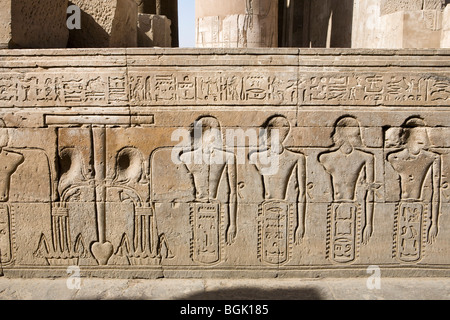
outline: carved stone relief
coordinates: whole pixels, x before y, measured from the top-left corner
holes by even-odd
[[[411,118],[406,121],[402,128],[399,147],[403,147],[403,149],[388,154],[387,160],[398,175],[400,182],[400,198],[396,206],[394,228],[394,253],[399,260],[411,262],[420,260],[423,256],[426,244],[431,245],[436,239],[438,232],[438,221],[441,205],[441,194],[442,164],[441,155],[431,149],[429,137],[427,131],[427,126],[421,118]]]
[[[375,183],[375,159],[373,154],[364,150],[364,146],[361,137],[361,130],[358,121],[351,117],[344,117],[337,122],[333,134],[334,150],[320,154],[318,159],[325,169],[331,175],[332,185],[333,201],[328,208],[328,226],[327,253],[334,262],[351,262],[358,257],[360,243],[367,244],[373,232],[374,192],[380,186]]]
[[[0,74],[3,80],[0,131],[0,156],[2,160],[0,186],[0,263],[5,273],[14,276],[62,276],[68,266],[78,265],[87,275],[123,277],[160,277],[256,276],[264,277],[347,273],[354,276],[374,264],[386,269],[388,275],[412,275],[424,269],[434,275],[446,275],[450,261],[449,231],[450,190],[450,132],[447,111],[450,91],[445,56],[434,53],[419,56],[407,52],[404,65],[395,57],[365,55],[364,64],[374,64],[372,73],[365,67],[353,67],[351,73],[345,63],[354,64],[355,55],[341,52],[338,67],[334,57],[320,56],[325,66],[317,70],[317,55],[272,56],[258,67],[243,53],[229,55],[226,61],[248,69],[247,74],[205,54],[194,57],[202,60],[192,67],[172,67],[173,61],[161,61],[162,66],[138,66],[143,55],[129,56],[129,70],[100,66],[85,73],[57,59],[51,72],[39,73],[30,66],[22,73],[14,67]],[[214,73],[210,68],[215,62],[221,70]],[[401,67],[388,67],[379,61]]]

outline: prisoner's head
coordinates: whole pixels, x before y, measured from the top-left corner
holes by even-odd
[[[426,123],[422,119],[415,117],[407,120],[403,125],[402,137],[401,138],[402,142],[409,151],[410,153],[415,155],[419,154],[421,150],[429,148],[430,142],[426,126]]]
[[[361,130],[359,122],[355,118],[351,117],[344,117],[337,121],[332,137],[335,146],[340,147],[344,145],[348,145],[352,147],[359,147],[363,146],[361,135]]]
[[[137,148],[131,147],[126,147],[118,152],[116,157],[115,174],[114,181],[119,183],[138,182],[141,178],[144,172],[143,163],[143,157],[141,153]]]
[[[205,116],[201,117],[194,122],[193,134],[194,142],[197,144],[201,142],[203,148],[210,149],[214,148],[217,149],[222,149],[223,145],[222,134],[220,124],[215,117]]]
[[[9,139],[8,128],[7,130],[5,122],[1,119],[0,120],[0,148],[6,147],[8,145]]]
[[[267,132],[267,142],[270,147],[272,143],[279,143],[281,147],[285,141],[290,132],[291,126],[288,120],[283,116],[276,115],[268,119],[264,126]]]

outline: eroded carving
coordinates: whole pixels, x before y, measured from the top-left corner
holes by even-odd
[[[367,244],[373,232],[374,192],[380,186],[375,181],[375,159],[373,154],[365,150],[361,134],[360,124],[355,118],[347,116],[340,119],[336,122],[335,129],[332,135],[334,146],[333,150],[320,154],[318,159],[330,176],[332,185],[332,196],[333,202],[328,206],[327,253],[332,261],[343,263],[354,261],[358,256],[360,243]]]
[[[91,185],[93,171],[86,168],[80,149],[76,146],[69,147],[65,146],[61,147],[57,146],[59,150],[59,176],[57,188],[59,197],[59,201],[52,202],[51,211],[51,232],[49,241],[44,233],[40,237],[35,254],[36,257],[45,259],[50,266],[79,265],[80,258],[86,258],[90,257],[88,244],[86,244],[82,234],[80,233],[73,239],[71,235],[70,213],[69,202],[82,202],[88,200],[92,191],[92,183]]]
[[[299,77],[294,74],[284,73],[275,75],[247,73],[248,74],[225,72],[219,74],[194,74],[180,72],[156,73],[150,72],[133,72],[128,75],[84,74],[75,73],[70,76],[61,74],[43,74],[31,73],[26,75],[14,74],[4,74],[0,76],[0,100],[9,105],[18,105],[25,106],[37,103],[45,106],[60,105],[76,106],[80,104],[99,105],[148,104],[152,105],[196,103],[203,104],[278,104],[293,105],[300,101],[306,104],[342,104],[346,103],[368,105],[384,103],[389,104],[412,105],[419,103],[432,104],[441,101],[445,102],[450,99],[449,78],[442,75],[380,74],[363,74],[349,75],[343,74],[303,75]]]
[[[9,203],[9,196],[11,177],[17,169],[24,161],[24,156],[20,153],[8,149],[9,139],[8,130],[3,120],[0,118],[0,161],[1,165],[0,170],[0,260],[3,265],[11,262],[13,255],[12,247],[11,218],[11,211]]]
[[[137,148],[131,147],[125,147],[118,152],[116,156],[114,176],[111,183],[107,188],[109,193],[114,197],[115,201],[114,208],[108,208],[112,211],[120,211],[116,214],[127,212],[127,220],[133,220],[133,226],[132,232],[123,232],[120,242],[115,245],[114,254],[120,257],[125,257],[128,264],[135,265],[159,265],[164,257],[166,259],[173,257],[166,239],[165,235],[158,233],[155,210],[151,203],[148,202],[147,197],[138,190],[145,186],[148,191],[148,181],[146,165],[142,154]]]
[[[258,221],[259,225],[258,230],[258,254],[261,260],[270,264],[280,264],[289,261],[292,254],[292,249],[294,242],[298,244],[301,240],[305,231],[306,191],[306,159],[304,154],[287,149],[284,144],[290,132],[291,126],[288,120],[282,116],[275,116],[268,119],[264,127],[267,134],[267,146],[255,152],[250,155],[250,162],[254,163],[262,178],[264,202],[259,205]],[[289,195],[289,184],[294,183],[293,193]]]
[[[326,55],[314,49],[299,55],[288,50],[274,54],[253,52],[251,56],[238,52],[214,54],[183,51],[183,56],[194,60],[171,66],[175,52],[156,58],[160,50],[154,56],[131,50],[125,57],[117,51],[96,55],[93,61],[79,60],[90,67],[66,65],[58,58],[35,55],[37,67],[16,57],[22,53],[3,53],[4,71],[0,76],[1,116],[10,128],[0,128],[0,142],[5,131],[10,140],[0,151],[3,166],[0,182],[0,267],[12,275],[61,276],[68,265],[86,266],[86,272],[96,276],[139,277],[168,276],[199,277],[235,274],[246,276],[324,274],[334,274],[343,270],[351,274],[366,264],[378,265],[391,275],[411,275],[421,268],[439,275],[447,272],[449,261],[447,214],[449,207],[450,150],[448,117],[449,85],[444,64],[445,54],[433,51],[418,55],[400,52],[369,56],[368,52]],[[195,118],[202,122],[192,125],[192,138],[188,146],[177,142],[174,132],[180,129],[189,137],[189,127]],[[266,145],[259,144],[258,133],[267,132]],[[364,56],[371,67],[359,67]],[[412,114],[417,115],[402,126],[402,121]],[[178,162],[173,160],[173,150],[178,150]]]
[[[422,259],[425,243],[432,244],[438,233],[438,220],[441,203],[440,193],[441,185],[441,156],[436,152],[429,150],[430,142],[425,122],[421,119],[413,117],[409,119],[403,124],[400,139],[403,149],[389,154],[386,159],[399,176],[400,184],[400,200],[396,206],[394,229],[394,253],[400,261],[412,262]],[[425,192],[424,187],[427,183],[427,176],[431,179],[429,186],[429,195]]]
[[[445,0],[383,0],[381,4],[381,15],[389,14],[400,11],[428,10],[442,10],[445,6]]]
[[[193,230],[192,247],[192,259],[197,262],[208,264],[217,263],[223,258],[221,253],[225,242],[229,245],[233,243],[237,232],[236,218],[237,214],[237,194],[236,163],[234,154],[224,150],[220,124],[215,117],[206,116],[198,119],[194,124],[192,149],[181,154],[180,159],[185,165],[191,175],[193,180],[195,201],[191,204],[191,222]],[[222,203],[218,199],[218,189],[223,179],[229,189],[226,202]],[[227,215],[227,222],[224,220]]]
[[[438,76],[428,77],[405,75],[387,75],[381,74],[365,75],[361,74],[356,76],[338,75],[331,75],[304,77],[300,80],[299,90],[304,102],[309,103],[354,103],[354,102],[366,104],[380,103],[397,104],[406,104],[416,102],[446,101],[450,98],[449,83],[448,78]]]

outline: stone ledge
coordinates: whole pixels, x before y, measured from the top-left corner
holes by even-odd
[[[260,280],[248,279],[232,280],[228,279],[192,280],[183,279],[177,280],[170,279],[148,280],[126,280],[82,279],[80,289],[67,289],[67,279],[0,279],[0,300],[115,300],[120,299],[159,300],[325,300],[450,300],[450,278],[381,278],[380,289],[367,289],[367,277],[338,279],[268,279]]]

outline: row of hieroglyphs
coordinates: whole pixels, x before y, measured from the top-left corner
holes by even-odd
[[[116,75],[96,73],[94,74],[73,72],[69,75],[37,73],[19,74],[1,74],[0,79],[0,100],[4,106],[24,106],[33,105],[52,106],[65,105],[76,106],[82,104],[94,105],[159,104],[171,103],[218,104],[234,104],[238,103],[259,104],[374,104],[382,103],[398,105],[447,103],[450,97],[449,78],[440,75],[382,74],[371,73],[346,75],[341,73],[320,75],[304,73],[299,77],[294,73],[281,72],[276,75],[256,73],[198,73],[157,73],[131,72],[127,75],[120,73]]]
[[[257,231],[258,243],[253,252],[261,262],[271,265],[286,263],[294,256],[293,246],[298,245],[306,235],[314,238],[306,223],[311,217],[311,205],[320,202],[309,195],[310,189],[325,184],[330,186],[330,194],[324,208],[327,222],[319,227],[327,232],[323,252],[314,253],[335,264],[357,262],[360,248],[370,243],[373,234],[376,203],[385,202],[381,190],[387,183],[398,182],[398,197],[392,203],[390,240],[393,260],[415,263],[424,258],[424,248],[433,244],[441,236],[439,219],[443,201],[449,197],[447,176],[443,172],[443,162],[448,146],[434,147],[428,134],[432,129],[419,117],[407,118],[402,127],[384,128],[386,140],[380,152],[365,146],[361,127],[357,118],[349,115],[337,119],[331,136],[333,144],[309,155],[308,148],[301,149],[284,145],[293,128],[286,116],[275,115],[268,118],[263,127],[268,133],[277,132],[264,148],[256,147],[248,151],[248,164],[260,177],[246,182],[239,174],[235,151],[216,141],[213,131],[223,132],[219,120],[212,116],[199,117],[202,135],[187,148],[177,149],[178,163],[173,163],[174,143],[161,145],[161,132],[154,128],[143,128],[150,136],[159,138],[147,140],[139,129],[135,136],[124,136],[104,127],[37,129],[1,128],[1,166],[0,246],[2,264],[20,264],[74,265],[85,259],[99,265],[159,265],[163,259],[177,259],[175,242],[184,232],[167,233],[160,224],[169,224],[171,230],[178,227],[189,229],[189,245],[191,264],[213,265],[224,261],[225,248],[235,246],[237,239],[250,222]],[[160,203],[170,205],[163,210],[180,210],[189,218],[185,226],[170,225],[170,219],[163,219],[157,209]],[[260,186],[261,196],[257,201],[242,197],[243,186],[252,184]],[[326,177],[327,181],[309,181],[308,159]],[[257,219],[244,223],[240,217],[243,209],[253,205]],[[268,152],[277,159],[278,170],[264,173]],[[37,134],[51,145],[43,148],[41,139],[34,138]],[[386,176],[379,174],[379,162],[383,163]],[[57,163],[52,164],[51,150],[55,145],[57,150],[53,150]],[[189,161],[199,153],[203,162]],[[23,224],[31,224],[33,228],[27,229]]]

